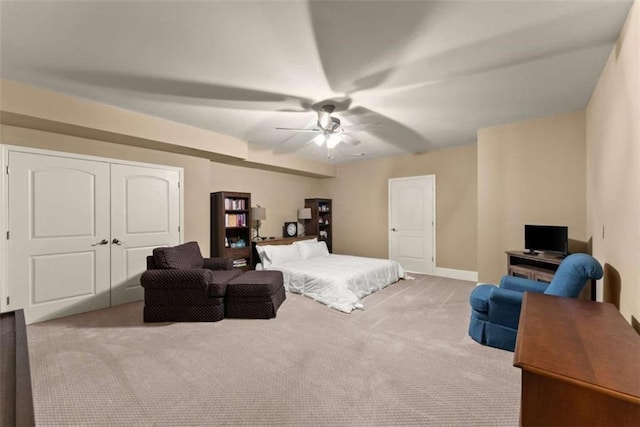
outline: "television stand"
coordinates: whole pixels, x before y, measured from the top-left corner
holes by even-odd
[[[523,254],[528,255],[535,256],[539,255],[537,254],[539,253],[533,250],[531,250],[523,252]]]
[[[526,251],[518,250],[506,251],[507,259],[508,275],[546,283],[550,283],[554,276],[560,264],[565,257],[557,253],[548,253],[542,252],[531,254]],[[596,301],[595,281],[591,281],[584,289],[580,296],[581,299],[591,300]]]

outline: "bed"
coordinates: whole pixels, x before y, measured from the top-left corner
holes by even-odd
[[[302,294],[337,310],[348,313],[356,309],[363,309],[362,298],[389,285],[407,277],[403,268],[396,262],[391,260],[343,255],[329,254],[325,242],[310,239],[296,241],[286,245],[271,245],[269,241],[259,243],[256,247],[260,262],[256,269],[277,270],[283,272],[284,284],[286,291]]]

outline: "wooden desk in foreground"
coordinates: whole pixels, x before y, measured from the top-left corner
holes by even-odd
[[[513,365],[522,369],[522,388],[520,422],[523,426],[543,425],[566,426],[596,425],[611,426],[640,426],[640,338],[612,304],[557,297],[540,294],[526,293],[523,300]]]

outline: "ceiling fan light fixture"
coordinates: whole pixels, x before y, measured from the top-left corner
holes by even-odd
[[[327,148],[332,149],[336,147],[341,141],[340,135],[336,133],[329,135],[326,140]]]
[[[326,135],[322,134],[320,134],[313,138],[312,143],[313,141],[316,145],[321,146],[324,144],[327,138]]]
[[[332,125],[332,118],[330,114],[330,112],[325,111],[322,111],[318,112],[318,126],[323,129],[329,129]]]
[[[335,150],[339,144],[344,143],[349,144],[354,146],[360,144],[360,141],[351,136],[346,132],[351,132],[358,131],[358,129],[349,129],[356,126],[363,126],[361,125],[353,125],[346,129],[341,127],[341,122],[340,118],[332,116],[332,113],[336,111],[336,105],[332,102],[314,104],[313,109],[317,114],[317,128],[306,128],[302,129],[277,127],[276,129],[303,132],[312,132],[317,134],[309,143],[313,142],[316,145],[321,148],[326,145],[327,158],[331,159],[335,159]],[[338,111],[345,111],[348,107],[348,103],[339,105]]]
[[[340,119],[339,119],[335,117],[331,117],[331,125],[330,130],[333,131],[338,131],[340,127],[341,122]]]

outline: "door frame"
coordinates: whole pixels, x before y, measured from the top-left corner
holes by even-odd
[[[180,167],[132,161],[73,153],[12,145],[0,144],[0,159],[2,167],[0,175],[0,199],[2,205],[0,211],[0,225],[2,233],[0,235],[0,313],[16,310],[12,307],[8,309],[6,298],[9,292],[7,280],[8,276],[7,268],[8,256],[8,235],[9,231],[8,216],[9,211],[8,200],[8,177],[10,173],[8,162],[10,151],[19,152],[85,160],[115,164],[137,166],[157,169],[179,171],[179,243],[183,243],[184,235],[184,169]]]
[[[391,217],[392,213],[391,200],[391,188],[392,182],[404,181],[430,178],[432,183],[432,203],[431,207],[433,222],[433,232],[432,247],[433,261],[432,270],[430,274],[435,275],[437,270],[436,237],[436,224],[437,226],[436,217],[436,174],[428,174],[430,175],[411,176],[407,177],[389,178],[388,181],[388,222],[387,226],[388,240],[388,254],[390,258],[392,242],[391,241]]]

